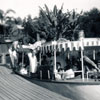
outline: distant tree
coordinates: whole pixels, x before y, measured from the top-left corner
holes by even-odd
[[[31,16],[32,15],[28,15],[28,17],[26,18],[24,18],[23,23],[24,31],[25,33],[23,34],[28,35],[32,35],[33,25],[33,20]]]
[[[34,43],[37,39],[36,38],[36,34],[32,31],[34,31],[33,24],[33,20],[31,16],[32,15],[28,15],[27,19],[26,16],[23,21],[23,25],[22,26],[24,27],[23,34],[24,36],[22,40],[24,44],[26,44],[30,42],[30,43]]]
[[[9,25],[8,30],[8,34],[13,35],[11,36],[16,36],[20,34],[21,36],[22,32],[21,29],[22,31],[22,26],[23,22],[21,18],[19,16],[18,18],[14,18],[14,20],[11,20],[9,19],[7,24]]]
[[[8,15],[10,12],[15,13],[15,11],[11,9],[9,9],[5,12],[2,10],[0,10],[0,16],[1,24],[5,24],[7,20],[9,20],[10,18],[10,20],[14,18],[12,17],[11,17]]]
[[[9,28],[9,25],[13,24],[15,20],[15,18],[11,16],[8,15],[10,12],[15,13],[15,11],[11,9],[10,9],[5,12],[2,10],[0,10],[0,20],[3,27],[3,33],[4,35],[9,34],[5,31],[7,31],[7,28]]]
[[[96,8],[91,9],[89,12],[84,12],[83,16],[81,16],[81,20],[80,21],[82,22],[80,26],[84,31],[85,33],[85,37],[100,37],[100,11]]]

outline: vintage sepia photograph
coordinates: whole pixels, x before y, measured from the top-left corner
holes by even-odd
[[[100,41],[100,0],[0,0],[0,100],[100,100]]]

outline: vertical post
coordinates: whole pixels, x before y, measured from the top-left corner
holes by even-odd
[[[50,79],[50,71],[48,69],[48,79]]]
[[[42,70],[40,70],[40,78],[42,81]]]
[[[24,64],[24,51],[22,54],[22,68]]]
[[[84,30],[80,30],[78,34],[79,36],[80,43],[81,51],[81,61],[82,73],[82,78],[84,82],[84,68],[83,55],[84,46],[83,42],[85,34],[84,35]]]
[[[56,67],[56,49],[54,49],[54,74],[57,72]]]
[[[95,61],[95,50],[93,50],[93,58]]]
[[[41,66],[41,52],[40,50],[39,57],[39,63]]]
[[[84,82],[84,67],[83,56],[83,50],[81,48],[81,60],[82,72],[82,78]]]
[[[57,43],[58,42],[54,41],[52,42],[52,46],[55,46],[53,47],[54,53],[53,51],[54,55],[54,66],[53,71],[54,77],[57,72],[56,65],[56,47]]]

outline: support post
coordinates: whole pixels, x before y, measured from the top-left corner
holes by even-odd
[[[39,63],[41,66],[41,51],[39,54]]]
[[[54,49],[54,75],[57,71],[56,66],[56,49]]]
[[[84,30],[80,30],[78,34],[79,36],[80,43],[81,51],[81,61],[82,73],[82,78],[84,82],[84,68],[83,55],[84,45],[83,41],[84,43],[84,39],[85,33],[84,35]]]
[[[22,54],[22,68],[24,65],[24,51]]]
[[[55,77],[56,72],[57,74],[56,63],[56,48],[57,42],[55,41],[53,41],[52,44],[54,52],[53,51],[54,55],[54,64],[53,73]]]
[[[40,78],[42,81],[42,70],[40,70]]]
[[[95,60],[95,50],[93,50],[93,60]]]
[[[84,82],[84,67],[83,56],[83,50],[81,48],[81,60],[82,72],[82,78]]]

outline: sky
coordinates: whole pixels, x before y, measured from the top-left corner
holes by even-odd
[[[85,11],[89,11],[91,9],[95,7],[96,8],[100,9],[100,0],[0,0],[0,9],[4,10],[5,11],[8,9],[13,9],[16,13],[17,14],[10,13],[11,16],[16,17],[20,16],[21,18],[28,17],[26,16],[30,14],[30,16],[31,14],[33,18],[37,16],[38,16],[39,12],[39,6],[43,8],[44,6],[45,3],[49,8],[50,9],[52,10],[55,4],[56,4],[59,9],[63,3],[63,11],[66,12],[68,8],[69,10],[76,9],[80,12],[81,10]]]

